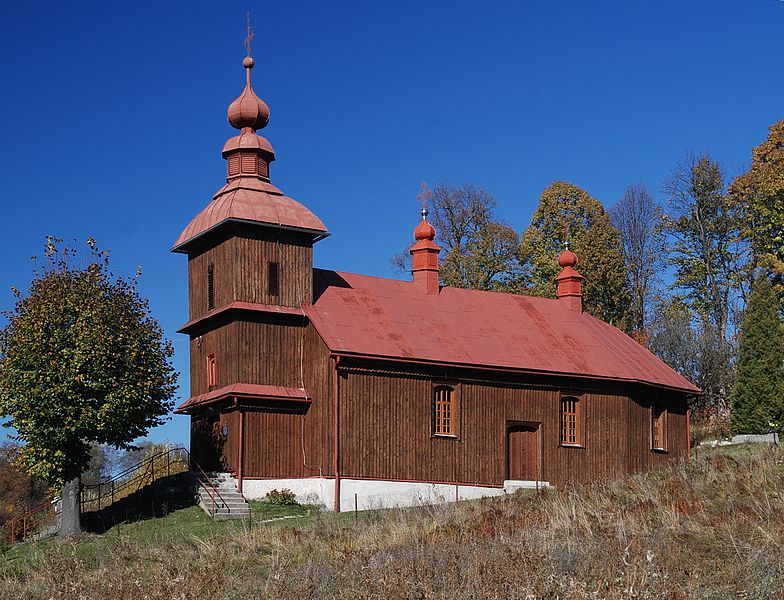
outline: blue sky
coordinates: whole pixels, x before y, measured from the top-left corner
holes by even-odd
[[[583,186],[609,208],[631,182],[644,182],[657,194],[670,171],[687,150],[708,151],[734,175],[749,165],[751,148],[765,138],[767,125],[784,118],[781,35],[784,24],[784,2],[776,0],[710,0],[586,2],[196,2],[4,2],[0,8],[0,168],[4,237],[0,250],[0,308],[12,307],[11,284],[25,289],[46,234],[80,241],[91,235],[112,252],[114,268],[129,274],[142,265],[141,290],[176,348],[182,398],[188,397],[188,342],[174,330],[187,320],[186,258],[167,252],[179,233],[225,181],[225,164],[219,150],[233,131],[225,120],[226,107],[242,91],[245,12],[251,10],[254,26],[254,89],[271,107],[271,123],[264,131],[278,155],[270,170],[273,183],[314,211],[333,233],[315,248],[315,266],[394,277],[388,258],[406,244],[417,221],[419,182],[475,182],[496,196],[500,216],[520,232],[527,225],[542,189],[558,178]],[[150,434],[151,439],[187,442],[187,417],[176,417]]]

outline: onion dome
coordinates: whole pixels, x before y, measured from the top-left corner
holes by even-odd
[[[578,258],[570,249],[570,244],[568,241],[564,243],[564,249],[559,256],[558,261],[559,266],[563,268],[569,267],[572,268],[576,266],[578,262]]]
[[[426,240],[432,241],[437,233],[434,228],[426,219],[428,212],[426,208],[422,208],[422,220],[414,231],[414,236],[417,241]]]
[[[266,103],[256,95],[252,88],[251,79],[251,70],[254,66],[254,61],[252,57],[246,56],[243,61],[243,65],[246,70],[246,85],[241,95],[230,104],[227,113],[229,123],[236,129],[250,128],[256,130],[264,128],[268,123],[270,115],[270,110]]]

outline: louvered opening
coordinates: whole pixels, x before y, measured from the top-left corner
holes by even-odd
[[[269,177],[269,165],[264,159],[259,156],[258,159],[258,174],[264,177]]]
[[[228,176],[237,176],[240,172],[240,156],[231,156],[228,160]]]
[[[243,173],[257,173],[257,155],[253,154],[243,154],[241,157],[241,169]]]

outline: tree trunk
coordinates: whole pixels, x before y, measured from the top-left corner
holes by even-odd
[[[63,538],[69,538],[81,533],[80,514],[80,479],[78,476],[65,482],[62,488],[61,499],[61,506],[60,525],[58,537]]]

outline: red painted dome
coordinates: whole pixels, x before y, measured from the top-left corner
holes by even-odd
[[[250,72],[254,65],[254,60],[248,55],[243,61],[243,65],[246,70],[246,85],[241,95],[230,104],[227,113],[229,123],[234,127],[238,129],[242,129],[248,127],[255,130],[264,128],[269,123],[270,112],[269,108],[265,102],[257,96],[253,90],[251,83],[251,76]]]
[[[424,218],[416,228],[415,228],[414,232],[414,236],[417,241],[426,240],[432,241],[436,234],[434,227]]]
[[[578,258],[569,248],[568,242],[565,248],[560,255],[558,259],[558,263],[562,268],[571,267],[575,267],[578,262]]]

